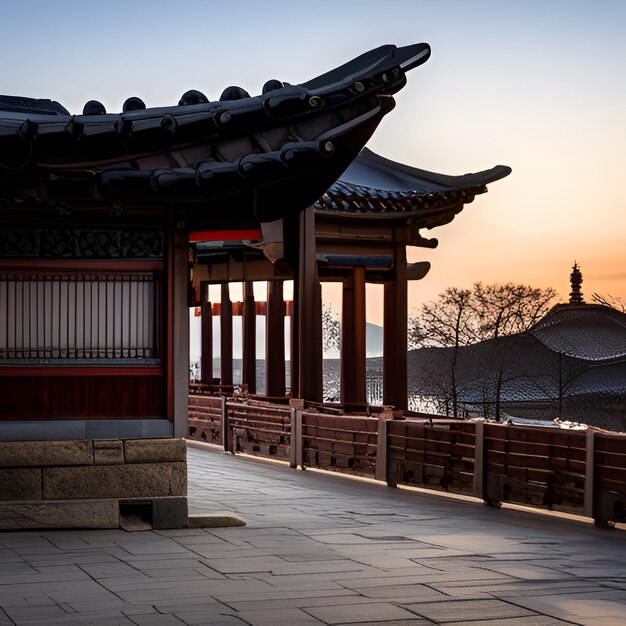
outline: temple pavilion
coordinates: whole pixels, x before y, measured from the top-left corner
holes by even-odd
[[[298,86],[269,79],[257,97],[236,86],[226,88],[217,102],[192,89],[175,106],[150,108],[138,97],[127,98],[120,113],[108,113],[99,101],[88,101],[80,115],[72,115],[57,101],[0,95],[0,528],[77,527],[117,527],[139,517],[158,529],[187,525],[185,442],[189,377],[188,335],[189,307],[199,303],[208,318],[207,285],[268,280],[268,394],[284,395],[284,357],[275,328],[283,314],[281,284],[287,277],[295,281],[291,397],[321,400],[320,279],[342,281],[345,316],[354,322],[344,325],[344,402],[362,402],[364,287],[368,280],[385,284],[385,401],[402,408],[406,401],[406,282],[424,276],[427,265],[406,265],[406,245],[436,245],[419,231],[448,222],[489,183],[510,173],[506,166],[459,178],[422,172],[361,151],[407,81],[406,73],[424,63],[431,53],[427,43],[403,47],[381,46]],[[247,329],[256,308],[248,290],[243,303]],[[220,383],[229,383],[228,359],[224,359]],[[228,305],[225,298],[220,310],[227,327]],[[251,386],[253,368],[247,367],[246,382]],[[247,347],[246,360],[252,360],[253,348]]]
[[[401,409],[407,409],[407,283],[424,278],[430,267],[429,262],[407,263],[407,246],[435,248],[438,239],[425,237],[423,231],[448,223],[477,195],[487,192],[486,185],[510,174],[510,168],[501,165],[482,172],[457,176],[437,174],[388,160],[364,148],[341,176],[315,203],[302,213],[300,227],[290,242],[282,239],[283,225],[275,222],[258,231],[190,233],[193,256],[193,285],[202,317],[202,383],[229,386],[233,385],[232,315],[242,315],[242,383],[250,394],[256,393],[256,315],[266,316],[266,395],[274,398],[287,395],[322,403],[322,324],[321,281],[342,284],[341,363],[341,404],[354,407],[366,405],[365,284],[384,284],[383,403]],[[285,389],[284,314],[291,316],[291,389]],[[212,315],[220,316],[220,377],[213,379]],[[230,303],[228,282],[243,282],[243,302]],[[267,281],[267,302],[254,302],[253,281]],[[283,305],[283,281],[296,279],[293,304]],[[208,297],[210,284],[222,284],[221,304],[211,306]],[[227,234],[232,240],[219,239]]]

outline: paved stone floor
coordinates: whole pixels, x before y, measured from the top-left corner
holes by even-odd
[[[124,531],[41,531],[0,533],[0,624],[219,624],[286,625],[313,624],[489,624],[493,626],[579,624],[594,626],[626,623],[626,535],[623,530],[601,530],[590,524],[456,500],[308,471],[297,471],[281,466],[207,450],[189,449],[190,506],[192,512],[236,511],[248,521],[248,527],[128,533]]]

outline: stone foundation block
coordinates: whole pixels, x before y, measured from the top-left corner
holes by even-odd
[[[42,496],[42,469],[0,469],[0,501],[19,500],[39,500]]]
[[[120,440],[95,440],[93,443],[93,452],[95,464],[99,465],[120,464],[124,464],[124,453],[123,442]]]
[[[23,467],[89,465],[93,464],[93,450],[91,441],[79,440],[68,440],[64,441],[28,441],[0,442],[0,467],[10,467],[14,468]]]
[[[125,459],[126,463],[155,463],[186,462],[186,444],[184,439],[179,438],[175,439],[149,439],[125,440],[124,445]]]
[[[145,498],[175,496],[185,496],[187,492],[187,467],[185,462],[178,463],[131,464],[119,465],[98,465],[77,467],[43,468],[43,499],[119,498]]]
[[[0,503],[0,530],[19,529],[72,528],[119,528],[119,506],[116,500],[91,500],[89,501],[53,501]]]

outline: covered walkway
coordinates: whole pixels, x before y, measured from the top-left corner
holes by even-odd
[[[603,530],[585,522],[508,509],[495,509],[476,503],[415,492],[318,472],[290,470],[285,466],[203,449],[189,449],[189,499],[192,513],[227,511],[238,513],[249,522],[246,528],[198,529],[128,533],[123,531],[0,532],[0,623],[113,624],[384,624],[462,624],[525,625],[586,624],[596,626],[622,623],[626,608],[626,543],[623,530]]]

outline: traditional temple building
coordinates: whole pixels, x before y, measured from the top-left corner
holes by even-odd
[[[550,423],[554,420],[580,423],[616,431],[626,432],[626,314],[610,306],[585,302],[581,288],[583,274],[575,263],[570,277],[571,289],[568,301],[554,306],[527,331],[484,341],[461,347],[456,355],[451,348],[424,348],[412,351],[409,357],[414,366],[410,391],[417,396],[440,398],[450,376],[450,364],[455,357],[455,371],[459,402],[471,416],[496,417],[496,405],[501,409],[501,418],[537,420]]]
[[[120,114],[110,114],[96,101],[88,101],[81,115],[71,115],[58,102],[0,95],[0,440],[0,527],[115,526],[137,516],[160,528],[187,524],[185,443],[188,383],[189,232],[220,232],[226,240],[282,220],[281,239],[287,248],[285,258],[296,276],[308,276],[308,255],[297,248],[309,224],[306,211],[352,162],[384,116],[394,108],[393,95],[406,84],[406,73],[429,59],[430,49],[426,43],[406,47],[382,46],[299,86],[268,80],[261,95],[252,97],[240,87],[227,87],[218,102],[211,102],[198,90],[185,93],[176,107],[149,108],[138,98],[127,99]]]

